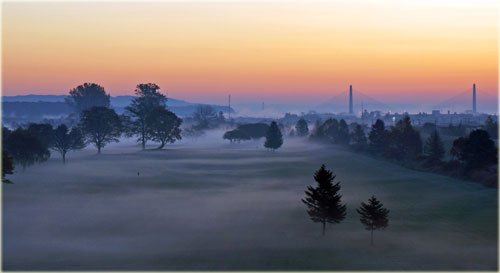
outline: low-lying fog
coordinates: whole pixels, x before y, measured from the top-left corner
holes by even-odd
[[[271,152],[262,147],[263,140],[231,144],[221,139],[222,131],[212,131],[202,138],[185,140],[169,146],[164,150],[154,150],[154,144],[144,151],[131,139],[105,147],[102,155],[96,155],[93,148],[69,154],[67,164],[63,165],[56,153],[48,162],[17,172],[10,178],[15,184],[3,186],[3,270],[497,270],[497,190],[433,174],[417,172],[334,147],[312,144],[300,139],[286,139],[282,149]],[[341,193],[347,205],[347,217],[342,223],[328,226],[326,236],[321,236],[321,225],[311,222],[301,201],[307,185],[313,184],[312,174],[323,163],[333,170],[342,186]],[[370,234],[361,224],[355,209],[374,194],[391,210],[389,228],[374,233],[375,246],[370,248]]]

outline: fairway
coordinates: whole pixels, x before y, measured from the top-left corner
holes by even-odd
[[[105,147],[101,156],[90,147],[69,155],[65,166],[55,152],[48,162],[28,168],[23,172],[19,168],[10,178],[15,184],[3,186],[3,270],[449,270],[497,270],[497,190],[435,174],[414,171],[336,147],[312,144],[303,139],[286,139],[282,148],[273,153],[264,149],[261,142],[227,143],[222,140],[222,131],[193,142],[184,140],[161,150],[143,150],[131,140]],[[321,233],[321,225],[311,222],[301,201],[307,186],[314,183],[312,175],[323,163],[337,175],[335,181],[341,181],[343,200],[347,205],[347,218],[339,224],[328,225],[325,237]],[[388,229],[374,232],[374,246],[370,247],[370,234],[361,224],[355,209],[373,194],[390,210]]]

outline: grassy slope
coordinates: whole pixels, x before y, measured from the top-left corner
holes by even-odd
[[[417,172],[357,154],[329,147],[307,146],[295,141],[287,141],[283,148],[274,153],[256,147],[255,143],[226,145],[217,141],[202,147],[199,143],[172,145],[168,151],[139,151],[136,146],[120,145],[104,150],[103,156],[95,156],[92,151],[84,151],[70,156],[68,165],[64,166],[55,159],[12,176],[16,184],[3,186],[3,253],[4,269],[73,270],[77,269],[154,270],[317,270],[424,270],[497,269],[497,190],[433,174]],[[307,185],[312,184],[312,173],[323,163],[334,170],[342,186],[342,193],[349,209],[347,219],[340,224],[328,226],[326,237],[321,236],[321,226],[310,221],[300,200]],[[362,228],[354,209],[374,193],[391,211],[389,229],[375,233],[375,247],[369,247],[369,232]]]

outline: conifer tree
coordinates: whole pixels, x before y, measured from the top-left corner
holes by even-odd
[[[302,118],[298,120],[295,127],[297,136],[304,137],[302,136],[307,136],[309,133],[308,125],[306,120]]]
[[[336,176],[331,171],[326,169],[325,165],[323,164],[320,169],[315,172],[314,176],[314,180],[318,183],[317,187],[309,186],[307,188],[307,192],[305,190],[306,198],[301,201],[306,204],[308,213],[312,221],[322,223],[323,231],[322,233],[324,236],[326,223],[340,223],[346,217],[346,206],[341,201],[341,196],[339,193],[340,188],[340,183],[332,184]]]
[[[373,245],[373,231],[377,229],[383,229],[388,226],[388,216],[389,210],[383,208],[383,204],[374,197],[376,196],[372,196],[368,201],[368,205],[362,202],[360,208],[356,209],[360,216],[360,222],[364,225],[366,229],[371,231],[371,245]]]
[[[363,129],[360,124],[356,125],[354,132],[351,135],[351,144],[354,149],[358,150],[362,150],[366,147],[367,143],[367,139]]]
[[[445,152],[444,145],[437,130],[435,130],[429,137],[426,142],[424,148],[424,155],[432,162],[436,162],[441,160],[444,156]]]
[[[283,139],[281,131],[275,121],[273,121],[270,126],[267,132],[266,136],[266,140],[264,145],[265,147],[273,150],[273,151],[277,149],[282,146],[283,142]]]
[[[382,153],[385,147],[387,141],[387,137],[388,133],[385,128],[385,125],[383,121],[379,119],[377,119],[375,123],[372,126],[371,130],[369,134],[369,139],[370,143],[369,144],[371,153],[372,152],[378,154]]]

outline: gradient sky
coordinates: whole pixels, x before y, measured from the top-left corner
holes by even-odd
[[[222,2],[104,2],[3,2],[3,61],[2,65],[3,95],[34,94],[64,94],[77,85],[87,82],[97,82],[113,95],[132,94],[136,83],[155,82],[172,97],[197,101],[224,102],[228,93],[241,100],[247,100],[320,101],[347,89],[351,83],[356,89],[385,101],[443,99],[468,89],[476,82],[480,91],[496,94],[498,89],[498,8],[495,1],[483,0],[466,1],[436,0],[402,1],[356,1],[347,1],[251,2],[230,1]]]

